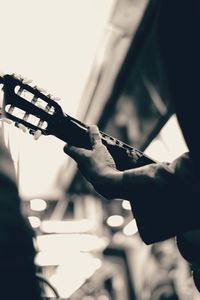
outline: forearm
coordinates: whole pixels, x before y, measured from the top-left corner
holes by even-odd
[[[126,186],[126,194],[124,198],[130,200],[133,212],[137,222],[139,231],[142,238],[148,244],[169,238],[176,235],[181,232],[200,227],[200,221],[198,216],[199,208],[199,201],[197,195],[197,185],[198,187],[196,176],[191,160],[188,154],[185,154],[180,157],[171,164],[162,163],[160,164],[154,164],[140,168],[124,172],[123,181],[123,185]]]
[[[19,299],[23,300],[28,299],[33,300],[40,299],[39,292],[40,294],[39,287],[35,274],[35,266],[34,264],[35,252],[32,239],[34,233],[23,217],[20,210],[20,200],[15,180],[15,176],[14,167],[10,155],[5,147],[0,131],[0,256],[1,296],[5,299]]]
[[[17,210],[11,209],[8,206],[4,209],[1,205],[0,222],[0,273],[2,274],[1,279],[1,296],[5,299],[19,299],[23,300],[27,299],[34,300],[40,300],[40,289],[37,281],[35,263],[34,265],[35,252],[32,241],[32,235],[23,218]]]
[[[64,151],[76,161],[82,174],[88,179],[98,193],[107,198],[118,198],[127,199],[131,202],[133,213],[136,219],[141,237],[147,243],[151,243],[169,238],[180,233],[200,226],[199,209],[199,202],[197,190],[198,184],[196,175],[189,154],[183,155],[170,164],[164,163],[157,163],[134,169],[121,172],[116,170],[115,164],[110,154],[107,149],[102,143],[99,131],[95,126],[91,126],[89,131],[92,148],[91,150],[83,149],[68,145],[65,146]]]

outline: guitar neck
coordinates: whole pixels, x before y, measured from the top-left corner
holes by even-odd
[[[100,130],[101,138],[103,143],[111,154],[116,164],[117,170],[122,170],[134,168],[150,164],[155,162],[154,160],[147,156],[142,152],[129,145],[128,145],[121,141],[101,131]],[[64,115],[64,118],[60,121],[59,126],[61,128],[51,128],[53,134],[62,140],[72,145],[83,148],[91,149],[91,145],[89,136],[88,131],[88,126],[76,119],[68,115]]]
[[[3,84],[4,97],[3,106],[3,111],[5,116],[15,122],[15,125],[25,131],[28,127],[30,133],[34,134],[36,139],[42,134],[47,135],[51,134],[68,143],[75,146],[84,148],[91,149],[91,145],[88,130],[88,126],[76,119],[64,113],[62,109],[56,101],[55,96],[43,94],[40,87],[29,85],[30,81],[19,76],[12,75],[8,75],[0,76],[0,80]],[[100,132],[102,141],[111,154],[116,164],[117,169],[122,170],[134,168],[153,163],[155,162],[143,153],[142,152],[103,132]]]

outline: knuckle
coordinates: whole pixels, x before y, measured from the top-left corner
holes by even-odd
[[[85,158],[90,159],[92,155],[90,152],[87,152],[84,154]]]

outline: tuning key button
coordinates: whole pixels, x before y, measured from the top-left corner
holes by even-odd
[[[40,92],[43,93],[47,93],[47,89],[46,91],[44,88],[37,86],[34,87]]]
[[[61,98],[60,97],[52,96],[54,95],[49,95],[50,99],[57,102],[61,100]]]
[[[14,72],[13,76],[17,79],[22,81],[23,79],[21,74],[15,74]]]
[[[34,139],[37,140],[38,140],[41,135],[42,135],[42,131],[40,130],[36,130],[34,134]]]
[[[29,84],[33,82],[33,80],[26,78],[25,77],[22,81],[23,84]]]
[[[24,132],[26,132],[26,128],[27,129],[24,125],[17,122],[16,121],[15,126],[20,129]]]
[[[18,127],[19,128],[25,133],[27,129],[26,128],[23,124],[18,124],[17,128]]]
[[[20,129],[24,128],[22,127],[20,126],[24,126],[23,125],[17,122],[15,122],[15,126]]]
[[[8,124],[12,124],[12,121],[6,118],[3,118],[2,121]]]

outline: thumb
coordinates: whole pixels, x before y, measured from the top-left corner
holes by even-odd
[[[67,154],[78,163],[80,162],[82,158],[87,157],[89,157],[91,152],[91,150],[86,150],[88,149],[81,148],[67,144],[66,144],[63,149],[66,154]]]
[[[68,144],[65,144],[64,149],[63,147],[64,152],[76,161],[78,160],[79,156],[79,151],[77,150],[80,150],[76,147]]]

